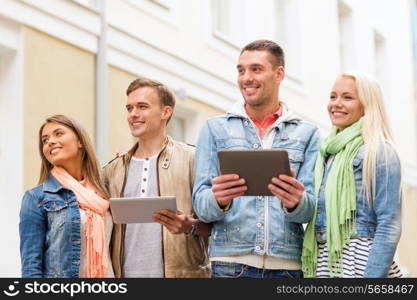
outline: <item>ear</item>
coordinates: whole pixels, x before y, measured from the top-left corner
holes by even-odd
[[[80,149],[84,148],[80,141],[78,139],[78,148]]]
[[[277,83],[279,83],[284,79],[285,75],[285,68],[282,66],[278,66],[275,71],[275,76]]]
[[[164,106],[162,112],[162,118],[163,120],[167,120],[172,116],[173,112],[173,108],[170,106]]]

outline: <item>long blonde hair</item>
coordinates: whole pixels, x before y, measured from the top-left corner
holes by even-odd
[[[386,113],[384,105],[383,95],[379,84],[372,78],[368,75],[358,71],[348,71],[341,74],[341,77],[346,77],[354,79],[358,97],[363,106],[364,110],[362,133],[363,135],[365,151],[364,151],[362,191],[370,203],[373,202],[376,184],[376,171],[377,155],[381,145],[383,148],[384,157],[386,164],[388,159],[387,150],[387,146],[394,148],[392,133]]]
[[[93,145],[88,135],[82,126],[75,120],[67,116],[58,114],[47,118],[40,128],[39,131],[39,151],[42,161],[39,182],[41,184],[46,181],[53,166],[46,158],[43,152],[42,131],[46,124],[51,123],[57,123],[63,125],[73,131],[78,138],[83,147],[81,148],[82,154],[82,173],[86,179],[90,181],[90,182],[100,194],[103,198],[108,198],[108,194],[101,180],[99,168],[99,163],[96,157]]]

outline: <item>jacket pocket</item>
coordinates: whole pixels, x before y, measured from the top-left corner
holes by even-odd
[[[301,224],[289,222],[285,222],[285,234],[287,245],[295,247],[301,248],[302,244],[303,233],[302,226]]]
[[[47,214],[48,222],[50,226],[51,230],[47,236],[55,234],[60,231],[64,226],[66,218],[67,213],[68,203],[61,199],[46,199],[40,203],[41,207],[46,210]]]
[[[216,142],[218,150],[221,149],[251,149],[253,148],[249,142],[246,138],[230,138],[232,137],[225,139],[216,139]]]
[[[222,245],[226,244],[227,240],[227,230],[225,225],[224,224],[222,225],[213,225],[211,239],[212,243],[216,244],[220,244]]]
[[[288,151],[289,158],[290,162],[295,163],[300,163],[304,161],[304,154],[302,152],[298,151],[290,151],[292,150]]]
[[[40,204],[40,206],[44,208],[46,211],[50,212],[54,212],[59,211],[63,209],[68,207],[68,203],[65,201],[61,199],[44,199]]]
[[[291,150],[287,150],[288,152],[290,167],[294,169],[296,174],[297,174],[299,169],[301,165],[304,161],[304,153],[300,151]]]

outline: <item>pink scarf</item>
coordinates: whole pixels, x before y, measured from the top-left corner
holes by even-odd
[[[63,168],[55,166],[51,171],[52,175],[66,188],[70,189],[75,193],[79,206],[85,211],[87,219],[86,224],[86,236],[84,237],[86,242],[87,264],[87,277],[92,278],[101,278],[106,276],[108,265],[108,248],[105,241],[105,231],[104,216],[109,207],[109,202],[100,197],[92,184],[87,179],[83,185],[75,179]]]

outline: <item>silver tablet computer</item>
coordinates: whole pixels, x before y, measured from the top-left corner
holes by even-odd
[[[114,224],[142,223],[152,223],[152,214],[157,212],[163,209],[168,209],[176,212],[176,196],[157,196],[155,197],[143,197],[121,198],[110,198],[110,206]]]
[[[268,196],[272,194],[268,187],[273,177],[277,177],[282,174],[291,176],[288,153],[286,150],[278,149],[252,150],[245,150],[232,149],[228,150],[219,150],[218,153],[221,174],[238,174],[240,178],[244,178],[248,188],[244,195],[245,196]]]

